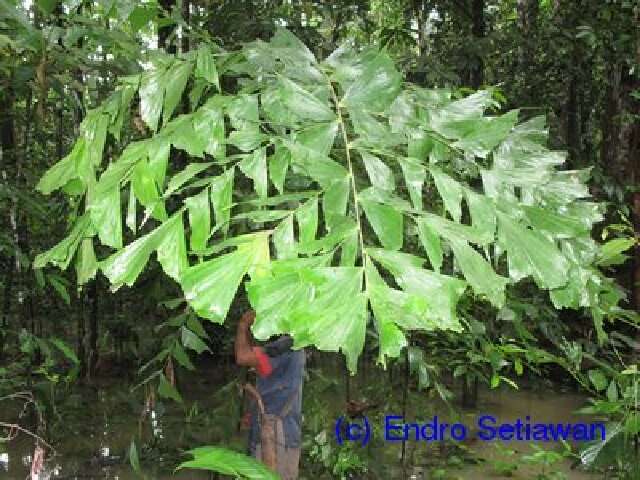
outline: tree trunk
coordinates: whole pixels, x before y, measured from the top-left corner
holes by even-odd
[[[98,289],[98,278],[95,278],[92,282],[90,289],[88,292],[88,298],[91,305],[91,309],[89,325],[88,324],[89,329],[87,333],[88,337],[88,348],[86,366],[86,373],[88,377],[93,374],[99,358],[99,354],[97,346],[99,320],[98,319],[99,308],[98,307],[99,296]]]

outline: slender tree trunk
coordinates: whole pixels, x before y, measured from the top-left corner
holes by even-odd
[[[86,373],[88,377],[93,374],[99,358],[99,352],[97,347],[99,318],[99,299],[98,278],[95,278],[92,282],[89,290],[87,293],[88,300],[91,306],[90,319],[88,325],[89,329],[87,333],[88,341],[88,348],[86,364]]]

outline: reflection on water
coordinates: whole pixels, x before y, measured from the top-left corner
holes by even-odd
[[[154,401],[151,406],[139,391],[132,393],[120,383],[106,384],[98,388],[79,387],[73,403],[59,406],[62,418],[49,429],[56,433],[52,439],[58,452],[57,456],[47,458],[44,469],[37,480],[96,478],[108,480],[134,480],[139,478],[129,465],[128,452],[133,438],[147,477],[160,480],[167,479],[203,480],[210,478],[207,472],[185,470],[173,475],[173,468],[185,458],[179,453],[195,446],[210,444],[242,445],[244,440],[235,430],[235,426],[238,399],[233,388],[223,391],[217,383],[210,380],[215,374],[200,370],[200,377],[181,390],[187,406],[197,402],[186,420],[184,407],[173,402]],[[427,418],[434,415],[472,425],[481,414],[495,415],[501,422],[510,422],[528,415],[545,422],[561,422],[592,421],[571,413],[584,404],[584,398],[575,394],[504,390],[483,393],[477,411],[464,413],[458,418],[446,407],[418,392],[411,392],[407,419]],[[469,442],[463,446],[472,456],[483,459],[478,465],[461,463],[456,466],[446,466],[447,476],[441,478],[472,480],[501,479],[492,466],[502,457],[494,442]],[[434,478],[433,471],[460,452],[440,448],[437,444],[408,442],[407,456],[412,466],[404,478],[415,480]],[[10,480],[24,480],[30,469],[34,447],[32,439],[21,434],[0,453],[0,478]],[[368,451],[370,461],[398,465],[401,447],[397,444],[385,444],[380,451]],[[326,427],[330,432],[343,398],[342,392],[333,391],[322,401],[331,407]],[[569,480],[590,480],[602,477],[571,469],[570,461],[563,461],[553,469],[564,473]],[[518,480],[535,478],[540,469],[519,463],[511,478]],[[526,442],[503,443],[507,449],[516,450],[516,459],[532,451]],[[400,470],[387,469],[388,474],[379,478],[402,479]],[[214,397],[213,392],[222,392],[223,399]],[[554,444],[545,444],[543,448],[553,448]]]

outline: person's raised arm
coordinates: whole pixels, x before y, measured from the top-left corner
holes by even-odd
[[[249,367],[256,367],[258,363],[258,360],[251,344],[249,329],[255,319],[255,312],[249,310],[243,314],[238,323],[235,342],[235,354],[236,364]]]

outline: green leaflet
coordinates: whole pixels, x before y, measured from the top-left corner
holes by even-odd
[[[161,240],[160,236],[167,228],[171,221],[167,221],[151,232],[141,237],[104,260],[100,262],[100,268],[112,285],[112,291],[116,290],[125,284],[131,287],[147,263],[151,254],[158,246]]]
[[[418,161],[412,158],[406,158],[402,159],[399,159],[400,164],[405,180],[406,185],[413,205],[416,210],[423,210],[422,195],[422,191],[425,179],[426,179],[426,168]]]
[[[170,150],[170,144],[168,140],[160,136],[153,139],[149,144],[148,151],[149,167],[160,191],[164,190],[164,183]]]
[[[525,277],[531,275],[539,287],[548,289],[560,287],[566,284],[569,265],[566,259],[561,253],[553,242],[549,240],[539,232],[535,230],[528,229],[498,211],[498,243],[502,249],[508,252],[509,275],[515,282]]]
[[[212,352],[203,341],[193,332],[189,329],[184,326],[180,328],[181,333],[181,337],[182,345],[186,348],[193,350],[199,354],[206,350]]]
[[[626,238],[616,238],[608,241],[600,247],[600,254],[596,264],[603,267],[624,264],[630,257],[622,253],[632,248],[636,244],[636,240],[630,237]]]
[[[439,273],[443,262],[443,253],[439,237],[436,231],[431,224],[422,217],[418,217],[416,221],[418,229],[418,235],[431,264],[433,270]]]
[[[212,165],[212,162],[205,162],[203,163],[189,163],[186,167],[171,178],[163,195],[165,198],[169,196],[177,190],[188,181]]]
[[[366,171],[373,186],[381,189],[391,191],[395,190],[395,183],[393,173],[389,167],[381,160],[373,155],[365,151],[360,151],[360,154],[365,166]]]
[[[402,213],[390,206],[369,200],[359,199],[359,202],[363,209],[369,222],[383,246],[390,250],[398,250],[402,247],[404,234]]]
[[[173,216],[164,226],[158,235],[159,239],[159,244],[157,248],[157,256],[158,260],[166,274],[179,283],[182,273],[188,266],[184,228],[182,214],[178,213]]]
[[[68,155],[48,169],[40,179],[36,187],[37,190],[46,195],[64,186],[71,180],[77,177],[77,165],[83,161],[83,157],[87,154],[85,146],[85,141],[82,137],[76,141],[72,150]]]
[[[205,188],[196,195],[188,198],[185,201],[188,211],[189,223],[191,229],[190,242],[190,249],[193,251],[201,251],[206,248],[211,228],[209,189]]]
[[[240,282],[249,269],[265,262],[264,255],[259,254],[264,251],[264,246],[260,244],[267,241],[267,237],[259,234],[252,242],[239,245],[236,251],[218,257],[187,268],[182,274],[180,281],[187,301],[193,310],[200,316],[216,323],[223,323]]]
[[[557,213],[543,207],[522,205],[521,207],[524,212],[527,222],[536,230],[540,230],[548,233],[554,236],[554,238],[573,238],[589,232],[590,228],[586,227],[581,219],[573,218],[565,213]]]
[[[367,249],[367,253],[375,260],[392,273],[398,284],[406,293],[427,299],[428,305],[425,320],[431,323],[435,328],[461,331],[462,329],[456,314],[456,305],[466,288],[466,283],[456,278],[428,271],[417,267],[422,264],[423,260],[408,254],[387,251],[379,249]]]
[[[429,226],[442,237],[449,238],[460,238],[472,243],[480,245],[487,245],[494,239],[486,233],[479,230],[475,227],[457,223],[439,216],[427,213],[423,213],[420,217],[423,222]]]
[[[166,70],[161,69],[144,72],[141,77],[139,93],[140,97],[140,114],[142,119],[154,133],[157,129],[163,104],[166,81],[165,79]]]
[[[204,151],[219,160],[226,158],[225,133],[225,128],[223,111],[217,104],[215,96],[194,113],[193,123],[194,129],[197,135],[202,139],[204,146]]]
[[[219,92],[220,90],[219,77],[213,55],[208,45],[202,44],[198,49],[196,56],[195,76],[198,78],[202,78],[208,82],[214,84]]]
[[[298,224],[299,238],[300,244],[305,244],[315,240],[318,224],[318,199],[316,197],[310,199],[297,209],[295,214]]]
[[[70,233],[62,240],[49,250],[36,256],[33,265],[34,269],[42,268],[50,263],[63,270],[67,268],[71,261],[83,237],[92,235],[91,230],[91,221],[89,215],[86,213],[77,219]]]
[[[491,96],[491,92],[487,90],[477,92],[462,99],[452,102],[441,108],[431,110],[429,120],[429,127],[436,132],[447,138],[459,139],[470,133],[476,128],[478,121],[482,116],[486,108],[493,103]]]
[[[89,165],[92,178],[93,178],[93,169],[102,163],[103,152],[108,126],[110,122],[110,117],[104,112],[102,108],[98,108],[89,111],[82,123],[81,128],[87,147],[87,162]]]
[[[163,125],[167,124],[180,100],[193,66],[191,62],[186,62],[176,61],[167,71],[163,80],[166,86],[163,111]]]
[[[146,207],[147,211],[151,212],[151,215],[159,221],[163,221],[167,219],[167,215],[164,207],[164,203],[159,195],[154,177],[154,173],[145,159],[137,163],[133,170],[131,178],[131,184],[135,195],[141,204]]]
[[[317,252],[321,252],[325,253],[333,250],[337,245],[350,236],[357,234],[357,226],[355,221],[349,217],[336,217],[336,222],[334,226],[327,235],[321,238],[299,244],[299,252],[305,254],[316,254]]]
[[[481,117],[475,124],[473,130],[465,135],[459,140],[452,145],[456,147],[482,158],[486,158],[490,151],[505,139],[517,121],[518,117],[518,110],[513,110],[503,115],[496,117]]]
[[[378,332],[379,348],[379,361],[386,369],[386,357],[396,358],[399,357],[402,349],[407,346],[407,341],[403,331],[395,324],[398,317],[398,310],[402,311],[402,303],[400,308],[396,309],[396,304],[392,303],[392,297],[391,290],[384,282],[371,262],[366,263],[366,271],[367,292],[375,317],[375,325]]]
[[[349,370],[355,373],[357,359],[363,349],[366,323],[366,299],[362,292],[362,267],[328,267],[324,268],[301,268],[249,283],[246,287],[250,302],[256,312],[256,320],[252,330],[257,339],[265,339],[274,334],[285,332],[290,333],[294,339],[296,348],[312,344],[321,350],[330,351],[342,350],[346,357]]]
[[[291,155],[289,150],[277,144],[275,153],[270,157],[268,162],[269,164],[268,170],[270,179],[280,194],[284,194],[284,184],[287,170],[291,160]]]
[[[461,212],[462,188],[460,184],[442,171],[435,167],[430,167],[429,170],[434,180],[437,189],[444,203],[446,209],[451,215],[454,220],[459,223],[461,219],[462,211]]]
[[[256,95],[250,95],[242,94],[234,98],[227,106],[227,113],[230,118],[232,127],[237,130],[242,130],[246,128],[258,128],[259,120],[258,99]]]
[[[183,403],[183,400],[179,393],[173,385],[168,381],[163,373],[160,373],[160,377],[158,389],[158,394],[163,398],[169,398],[179,403]]]
[[[112,188],[106,191],[100,191],[99,187],[95,187],[95,191],[90,191],[90,200],[87,207],[91,217],[91,221],[97,231],[100,241],[104,244],[117,249],[122,248],[122,223],[121,214],[120,187],[116,183]]]
[[[402,78],[399,72],[397,71],[394,63],[385,52],[380,52],[372,59],[363,63],[364,70],[346,90],[342,102],[349,107],[354,107],[365,106],[369,111],[376,112],[383,112],[394,101],[400,90]]]
[[[279,97],[283,105],[297,116],[303,120],[309,120],[319,122],[335,120],[335,114],[326,104],[300,86],[285,77],[280,76],[278,79],[281,85]]]
[[[327,188],[333,183],[342,179],[346,179],[348,172],[342,165],[328,157],[306,147],[301,144],[285,141],[285,144],[291,152],[292,163],[297,165],[304,170],[305,173],[319,183],[323,188]]]
[[[322,201],[325,223],[329,231],[336,227],[343,217],[347,208],[350,189],[350,185],[348,177],[344,177],[329,184],[325,189]]]
[[[294,258],[297,256],[295,243],[293,223],[293,215],[289,215],[283,220],[280,223],[275,229],[273,233],[273,241],[276,251],[278,259],[283,259]]]
[[[325,157],[329,155],[333,146],[338,129],[338,123],[335,121],[327,123],[320,123],[314,124],[297,132],[296,137],[296,142],[317,154]]]
[[[262,463],[254,458],[222,447],[205,446],[188,451],[189,454],[194,457],[193,460],[186,461],[180,464],[177,469],[190,468],[214,471],[219,473],[237,478],[245,478],[249,480],[280,480],[279,476],[268,468]]]
[[[238,165],[239,169],[248,177],[252,179],[255,190],[259,197],[266,198],[268,193],[267,165],[266,162],[266,148],[261,148],[256,150],[251,154],[247,155]]]
[[[97,271],[98,265],[95,255],[92,238],[83,238],[76,258],[76,265],[77,285],[83,285],[95,277]]]
[[[495,241],[496,223],[496,218],[495,205],[491,199],[483,195],[478,194],[467,188],[464,193],[470,213],[473,229],[478,232],[479,236],[488,243]],[[475,243],[479,243],[472,240],[470,240]]]
[[[355,265],[356,260],[358,251],[358,244],[359,238],[357,232],[350,235],[342,242],[341,247],[340,266],[347,266],[351,267]]]
[[[261,133],[257,127],[249,126],[241,130],[234,130],[229,134],[228,143],[235,146],[239,149],[245,152],[249,152],[259,147],[263,141],[267,139],[267,136]]]
[[[137,224],[137,205],[133,187],[129,187],[129,198],[126,217],[125,223],[129,228],[134,235],[136,234]]]
[[[228,223],[231,215],[232,197],[234,177],[234,167],[213,179],[210,186],[211,200],[215,216],[215,224],[216,228],[221,228],[225,236],[228,231]]]
[[[455,257],[466,280],[477,294],[486,296],[493,305],[497,308],[503,308],[505,301],[505,288],[509,280],[496,274],[491,265],[474,249],[467,244],[464,240],[450,238],[449,242],[452,248]]]

